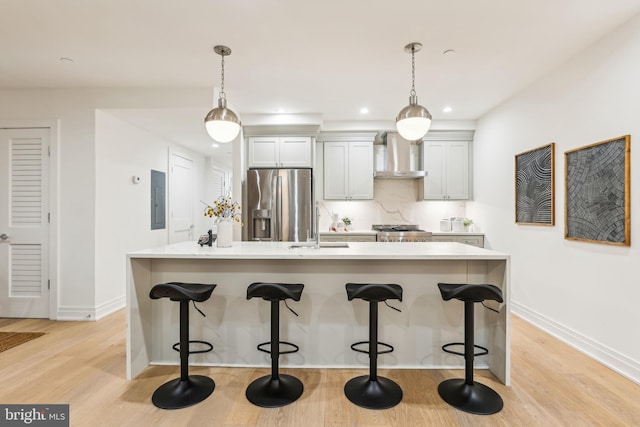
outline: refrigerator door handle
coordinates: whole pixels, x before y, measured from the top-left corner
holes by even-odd
[[[275,178],[275,226],[276,227],[275,234],[275,241],[282,241],[282,178],[278,174]]]

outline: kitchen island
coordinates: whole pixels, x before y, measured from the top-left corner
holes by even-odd
[[[300,302],[288,302],[298,318],[281,303],[281,339],[300,345],[300,352],[281,356],[281,365],[291,367],[368,367],[368,356],[350,350],[351,343],[368,339],[368,303],[360,300],[347,301],[345,283],[398,283],[404,288],[403,302],[390,301],[401,313],[380,305],[379,338],[395,347],[395,352],[379,356],[379,366],[390,368],[463,368],[463,358],[442,352],[441,346],[447,342],[462,341],[464,336],[463,303],[459,301],[442,301],[436,283],[491,283],[503,289],[505,303],[486,302],[499,313],[478,306],[475,311],[475,342],[490,349],[489,355],[476,358],[476,368],[489,368],[503,383],[509,385],[510,368],[509,283],[510,257],[505,254],[464,244],[439,242],[417,243],[385,243],[349,242],[347,247],[294,248],[288,242],[235,242],[231,248],[201,247],[191,241],[127,254],[127,379],[135,378],[150,364],[178,364],[178,354],[170,347],[179,340],[179,304],[166,299],[151,300],[148,293],[154,284],[170,281],[216,283],[217,287],[209,300],[198,304],[206,318],[191,309],[191,339],[210,341],[214,346],[213,352],[192,355],[189,362],[196,365],[231,366],[270,366],[269,356],[256,350],[256,345],[270,338],[270,304],[261,300],[246,300],[246,289],[251,282],[305,283]]]

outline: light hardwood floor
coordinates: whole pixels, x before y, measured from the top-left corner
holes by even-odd
[[[400,384],[404,392],[402,403],[392,409],[380,411],[362,409],[350,403],[343,395],[343,384],[350,378],[367,372],[366,366],[359,370],[333,369],[282,369],[299,377],[306,386],[302,398],[289,406],[273,409],[258,408],[248,403],[244,395],[246,386],[254,379],[267,373],[269,369],[231,368],[192,368],[190,372],[212,376],[216,383],[215,392],[202,403],[186,409],[168,411],[155,408],[150,401],[151,393],[162,383],[178,375],[178,367],[150,367],[138,378],[132,381],[125,380],[125,314],[123,310],[96,322],[60,322],[26,319],[0,319],[0,331],[44,331],[46,335],[0,354],[0,403],[42,404],[69,403],[71,426],[294,426],[298,427],[329,426],[640,426],[640,386],[617,374],[515,316],[512,325],[512,387],[505,387],[485,370],[476,371],[476,379],[494,388],[504,399],[504,409],[498,414],[487,416],[472,415],[454,409],[442,401],[437,394],[437,385],[442,379],[463,376],[463,371],[429,370],[381,370],[380,374],[392,378]]]

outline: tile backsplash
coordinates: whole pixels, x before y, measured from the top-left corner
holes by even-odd
[[[352,230],[370,230],[372,224],[417,224],[423,229],[429,231],[440,231],[440,219],[454,217],[465,217],[466,207],[466,201],[418,201],[418,180],[375,179],[374,184],[374,200],[364,201],[337,201],[321,200],[321,206],[320,231],[328,231],[331,223],[331,213],[338,213],[340,218],[347,216],[352,218]]]

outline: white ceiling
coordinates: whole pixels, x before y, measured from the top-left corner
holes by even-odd
[[[436,122],[446,120],[475,120],[575,54],[640,12],[640,0],[546,0],[530,1],[498,0],[394,0],[330,0],[318,1],[288,0],[196,0],[182,1],[121,0],[99,1],[72,0],[0,0],[0,89],[47,88],[118,88],[141,87],[199,88],[213,97],[213,87],[220,85],[220,57],[211,50],[216,43],[229,46],[234,53],[225,59],[225,87],[229,102],[241,116],[275,114],[280,107],[288,113],[311,113],[322,116],[322,122],[380,120],[392,127],[394,117],[408,101],[411,78],[411,56],[402,50],[408,42],[419,41],[424,47],[416,56],[416,89],[420,103],[430,110]],[[158,118],[170,129],[183,128],[205,139],[201,126],[206,111],[195,109]],[[150,109],[146,116],[140,111],[130,122],[153,127],[154,112]],[[360,108],[367,107],[370,114],[361,116]],[[448,114],[441,111],[446,105],[454,109]],[[59,58],[72,58],[72,64]]]

